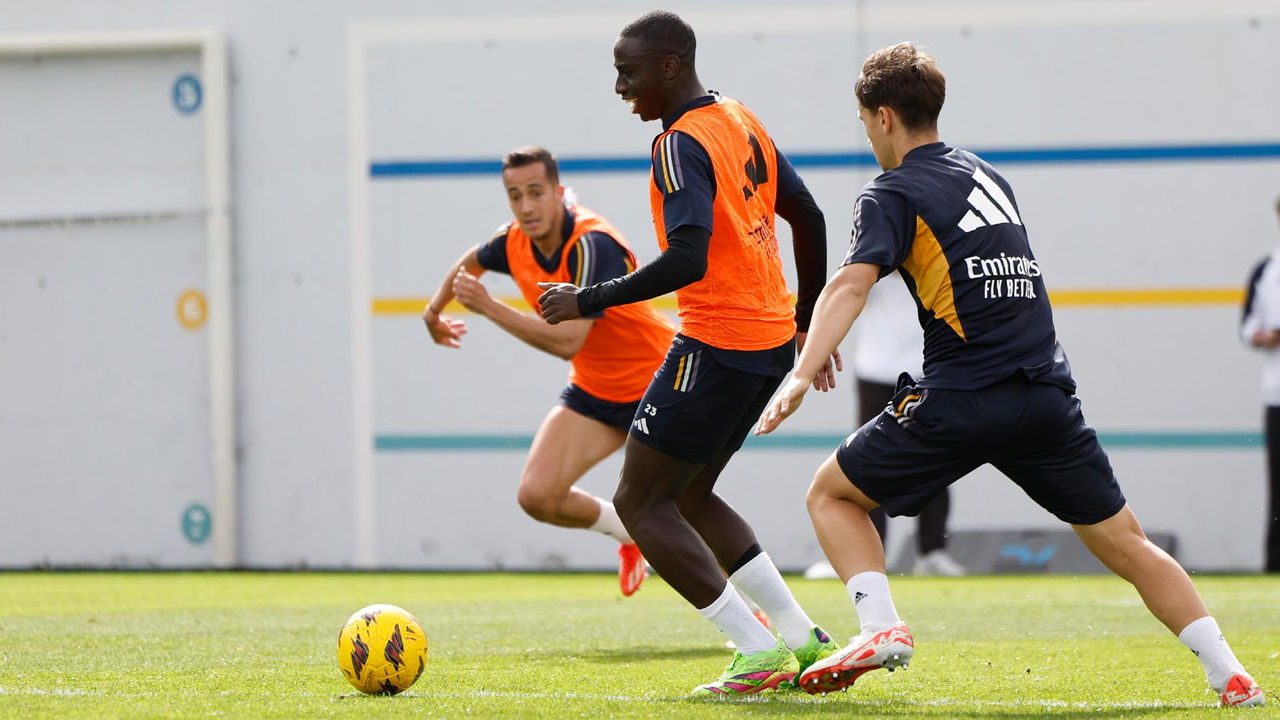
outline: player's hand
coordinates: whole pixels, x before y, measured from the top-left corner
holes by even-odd
[[[542,317],[548,324],[555,325],[561,322],[581,318],[581,314],[577,297],[580,288],[570,283],[538,283],[538,287],[545,291],[538,299]]]
[[[1267,329],[1259,329],[1253,333],[1251,340],[1252,344],[1256,347],[1266,349],[1272,349],[1280,345],[1280,331]]]
[[[836,388],[836,378],[835,373],[843,370],[842,359],[837,348],[816,374],[812,384],[814,389],[825,392]],[[797,335],[797,355],[803,350],[808,334],[800,331]]]
[[[431,310],[429,303],[423,314],[423,320],[427,330],[436,344],[442,345],[453,348],[460,348],[460,338],[468,332],[464,321],[440,315]]]
[[[463,305],[472,311],[483,314],[487,304],[491,302],[491,298],[487,290],[477,277],[461,269],[454,278],[452,289],[456,299]]]
[[[798,409],[809,386],[809,382],[791,376],[771,401],[759,420],[754,435],[766,434],[773,431],[784,419],[792,414]]]

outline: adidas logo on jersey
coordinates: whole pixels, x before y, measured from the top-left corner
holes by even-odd
[[[640,432],[647,435],[650,434],[646,418],[640,418],[633,421],[633,427],[637,429]]]

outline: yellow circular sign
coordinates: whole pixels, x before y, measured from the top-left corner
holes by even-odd
[[[187,330],[197,330],[203,325],[207,318],[207,302],[204,296],[198,290],[188,289],[179,297],[176,308],[179,321]]]

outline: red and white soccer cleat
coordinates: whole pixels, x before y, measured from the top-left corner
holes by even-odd
[[[884,668],[892,671],[899,667],[906,667],[914,655],[914,642],[910,632],[903,622],[888,629],[874,633],[863,633],[853,639],[849,645],[814,663],[799,676],[799,687],[811,694],[822,694],[844,689],[851,685],[863,674],[875,669]]]
[[[1221,703],[1224,707],[1243,706],[1265,706],[1265,698],[1260,688],[1250,676],[1245,674],[1236,674],[1231,677],[1220,696]]]
[[[619,573],[619,580],[621,592],[625,596],[631,596],[639,589],[647,574],[647,566],[642,554],[637,545],[633,543],[626,543],[619,546],[618,555],[620,560]]]

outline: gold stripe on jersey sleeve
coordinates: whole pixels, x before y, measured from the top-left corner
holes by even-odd
[[[588,245],[585,236],[580,238],[577,243],[577,269],[574,276],[574,284],[581,288],[586,280],[587,269],[590,259]]]
[[[936,237],[923,219],[918,217],[915,238],[911,253],[901,267],[915,280],[918,296],[923,308],[948,324],[962,340],[966,339],[965,333],[956,311],[954,292],[950,277],[950,265]]]
[[[673,387],[673,389],[679,390],[681,385],[682,377],[686,367],[686,360],[688,360],[690,356],[685,356],[680,358],[677,373]]]
[[[660,149],[660,161],[667,194],[674,192],[670,168],[671,164],[669,155],[667,141],[669,134],[659,143]]]

